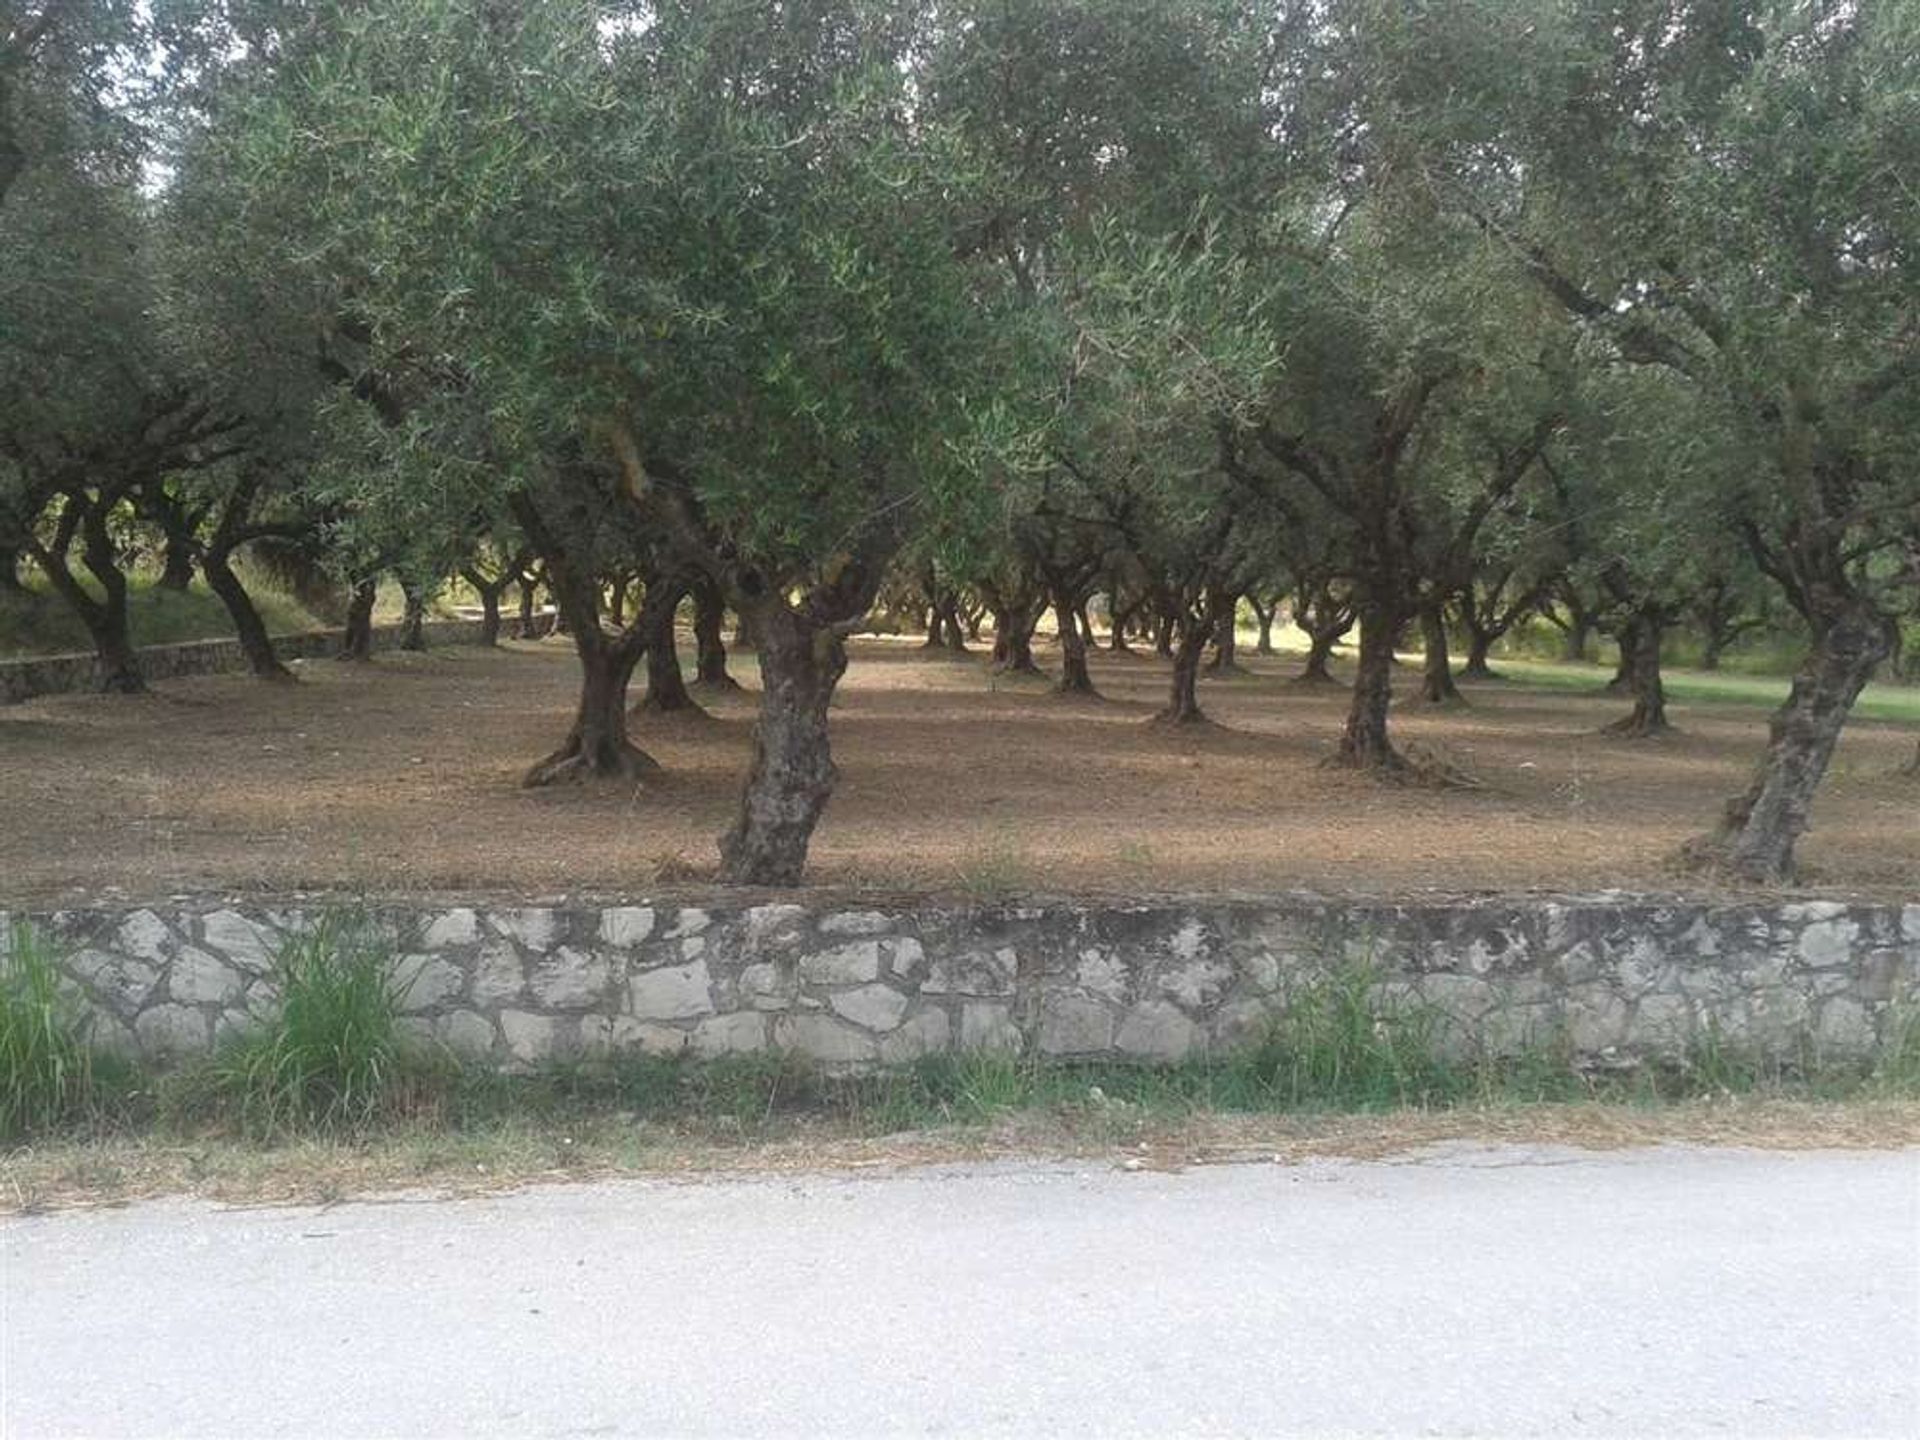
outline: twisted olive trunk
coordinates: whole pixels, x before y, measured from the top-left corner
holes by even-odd
[[[338,659],[349,661],[364,662],[370,660],[372,652],[372,618],[377,592],[376,582],[369,578],[356,582],[352,588],[341,650]]]
[[[254,676],[267,681],[290,682],[294,675],[278,658],[263,619],[231,565],[231,549],[218,542],[208,548],[202,559],[202,567],[210,587],[225,607],[234,626],[237,640]]]
[[[1335,760],[1341,766],[1376,772],[1399,772],[1406,763],[1391,743],[1388,726],[1395,638],[1405,619],[1392,605],[1380,600],[1365,600],[1359,607],[1360,644],[1350,707]]]
[[[1794,846],[1808,827],[1811,806],[1853,704],[1880,664],[1894,652],[1898,632],[1892,620],[1862,598],[1844,595],[1819,617],[1815,642],[1795,676],[1789,697],[1771,719],[1768,748],[1747,790],[1730,802],[1718,830],[1704,844],[1710,856],[1738,877],[1760,883],[1785,883],[1794,879]]]
[[[720,878],[725,883],[766,886],[792,886],[800,883],[812,834],[826,808],[838,777],[828,737],[828,708],[847,663],[844,643],[835,631],[812,624],[776,600],[756,605],[751,616],[760,656],[762,695],[749,775],[735,824],[722,839]]]
[[[1430,704],[1460,703],[1463,699],[1452,674],[1448,639],[1443,612],[1437,604],[1422,605],[1419,616],[1424,644],[1422,698]]]

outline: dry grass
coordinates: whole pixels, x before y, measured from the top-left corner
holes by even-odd
[[[1334,748],[1346,701],[1342,690],[1289,685],[1297,660],[1245,655],[1246,673],[1204,683],[1201,697],[1216,725],[1170,728],[1145,723],[1163,701],[1166,667],[1150,657],[1095,658],[1103,701],[1060,700],[1041,682],[993,677],[983,659],[925,658],[911,641],[858,641],[833,726],[844,782],[815,840],[815,883],[892,890],[1041,890],[1122,893],[1319,889],[1397,893],[1604,886],[1698,889],[1670,859],[1741,785],[1765,741],[1766,709],[1730,700],[1673,705],[1678,734],[1636,743],[1597,733],[1622,707],[1614,697],[1511,683],[1468,685],[1468,707],[1421,707],[1405,674],[1394,724],[1402,740],[1475,778],[1476,788],[1385,787],[1317,763]],[[519,775],[564,732],[574,701],[575,664],[564,639],[488,653],[466,647],[354,666],[314,661],[297,687],[263,687],[237,675],[173,682],[151,697],[53,696],[0,712],[0,903],[212,888],[584,894],[699,882],[712,872],[747,757],[754,695],[719,696],[709,721],[639,719],[634,733],[666,765],[665,777],[638,788],[525,792]],[[1911,792],[1886,779],[1913,751],[1913,726],[1866,719],[1850,725],[1803,851],[1818,883],[1854,893],[1910,891],[1920,856]]]
[[[565,1125],[510,1124],[470,1133],[396,1131],[358,1142],[307,1140],[266,1147],[219,1139],[191,1143],[153,1138],[111,1138],[24,1148],[0,1159],[0,1214],[118,1205],[182,1194],[227,1205],[322,1204],[405,1193],[454,1198],[546,1184],[640,1176],[686,1179],[800,1172],[893,1170],[938,1164],[1023,1159],[1105,1162],[1127,1169],[1163,1170],[1218,1163],[1296,1163],[1315,1158],[1416,1159],[1429,1147],[1456,1142],[1605,1150],[1671,1144],[1780,1150],[1889,1149],[1920,1146],[1920,1101],[1858,1099],[1840,1103],[1728,1097],[1644,1108],[1597,1103],[1516,1105],[1358,1115],[1162,1115],[1114,1105],[1021,1114],[987,1125],[919,1130],[875,1137],[827,1121],[798,1121],[781,1138],[734,1141],[712,1134],[691,1135],[608,1117]]]

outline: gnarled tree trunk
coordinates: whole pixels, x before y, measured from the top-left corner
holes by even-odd
[[[1225,596],[1220,602],[1220,614],[1212,638],[1214,652],[1206,668],[1213,673],[1232,673],[1239,669],[1237,661],[1237,612],[1239,596]]]
[[[1278,607],[1277,601],[1269,603],[1263,606],[1257,597],[1249,596],[1249,602],[1255,613],[1259,631],[1256,653],[1263,656],[1269,656],[1276,653],[1272,642],[1272,632]]]
[[[231,550],[217,541],[204,552],[202,567],[210,587],[225,607],[234,626],[237,640],[254,676],[267,681],[291,682],[294,675],[278,658],[266,625],[231,565]]]
[[[1359,606],[1360,645],[1350,707],[1335,760],[1340,765],[1375,772],[1397,772],[1405,768],[1405,761],[1391,744],[1388,728],[1394,639],[1404,621],[1391,605],[1374,599]]]
[[[1421,695],[1426,702],[1435,704],[1464,703],[1464,699],[1455,682],[1451,668],[1449,647],[1444,615],[1437,603],[1422,604],[1419,617],[1424,647],[1423,672]]]
[[[1719,829],[1700,847],[1713,862],[1743,879],[1761,883],[1786,883],[1794,878],[1794,846],[1808,827],[1812,801],[1829,764],[1850,709],[1880,663],[1893,654],[1898,633],[1892,620],[1862,598],[1847,596],[1830,600],[1827,613],[1816,616],[1815,642],[1795,676],[1789,697],[1771,719],[1768,749],[1748,789],[1729,804]]]
[[[30,551],[51,584],[80,618],[93,643],[102,692],[132,694],[148,689],[131,636],[127,583],[105,519],[117,500],[109,495],[96,499],[70,496],[50,545],[29,539]],[[77,528],[81,538],[83,561],[103,592],[98,600],[89,593],[73,573],[67,556]]]
[[[720,585],[708,575],[700,575],[692,583],[692,594],[695,604],[694,627],[697,651],[696,685],[718,691],[734,691],[742,688],[727,669],[727,651],[723,639],[725,603]]]
[[[1032,633],[1036,619],[1035,612],[1016,606],[997,606],[993,609],[995,636],[992,657],[994,668],[1005,673],[1042,674],[1032,654]]]
[[[424,628],[426,608],[426,592],[415,583],[402,579],[401,584],[404,599],[403,616],[398,646],[403,651],[422,652],[427,649]]]
[[[1621,670],[1627,692],[1633,697],[1634,704],[1631,713],[1605,727],[1606,733],[1635,738],[1645,738],[1666,732],[1672,728],[1666,716],[1664,687],[1661,674],[1661,656],[1664,625],[1660,617],[1641,611],[1621,629]]]
[[[682,713],[697,715],[704,713],[686,687],[677,652],[675,622],[679,605],[689,588],[685,579],[650,578],[635,625],[644,635],[648,689],[638,709],[651,713]]]
[[[341,651],[338,658],[342,660],[364,662],[372,658],[372,617],[377,595],[376,581],[371,577],[355,582],[351,591]]]
[[[1062,658],[1062,672],[1056,688],[1060,694],[1096,695],[1088,664],[1088,639],[1084,630],[1076,597],[1064,590],[1055,589],[1051,596],[1058,624]]]
[[[775,598],[754,606],[751,618],[759,644],[762,696],[749,775],[736,822],[720,842],[722,882],[742,885],[791,886],[800,883],[812,834],[831,797],[838,776],[828,738],[828,711],[834,690],[846,667],[845,643],[835,631],[811,624]]]

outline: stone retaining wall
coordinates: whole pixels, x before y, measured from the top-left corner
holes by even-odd
[[[99,678],[98,662],[92,653],[73,653],[0,661],[0,704],[16,703],[41,695],[97,689]],[[249,665],[237,640],[230,638],[143,647],[138,652],[144,676],[150,681],[197,675],[246,671]],[[283,661],[327,657],[338,653],[344,633],[341,629],[326,629],[273,637],[276,652]],[[479,643],[483,627],[477,620],[428,621],[424,629],[429,645]],[[402,627],[392,623],[373,627],[373,642],[376,649],[396,648]]]
[[[1537,1043],[1565,1044],[1586,1065],[1678,1054],[1705,1027],[1762,1052],[1860,1054],[1875,1046],[1900,1001],[1920,987],[1920,904],[1725,905],[1608,897],[1411,904],[1299,897],[1253,902],[914,904],[868,909],[807,897],[807,903],[745,903],[732,896],[701,905],[640,902],[600,907],[375,907],[373,917],[393,937],[409,1026],[458,1050],[511,1065],[622,1048],[707,1054],[784,1048],[836,1065],[901,1061],[931,1051],[986,1047],[1054,1057],[1166,1060],[1248,1038],[1314,980],[1365,965],[1383,1014],[1414,1001],[1443,1013],[1454,1047],[1498,1053]],[[272,959],[283,935],[310,926],[321,911],[292,904],[201,903],[19,915],[53,937],[71,978],[96,1009],[100,1040],[152,1055],[200,1052],[273,1009]]]

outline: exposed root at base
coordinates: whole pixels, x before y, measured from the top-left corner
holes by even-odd
[[[1652,719],[1636,714],[1630,714],[1601,727],[1599,734],[1626,739],[1649,739],[1677,733],[1677,728],[1663,719]]]
[[[1402,751],[1392,749],[1363,758],[1339,751],[1321,761],[1322,768],[1346,770],[1383,783],[1407,787],[1446,790],[1485,791],[1491,788],[1471,771],[1417,741]]]
[[[635,784],[664,774],[662,765],[644,751],[630,744],[624,744],[617,763],[597,766],[590,755],[573,746],[565,747],[542,760],[528,770],[521,782],[523,788],[538,788],[568,784],[591,784],[609,782]]]

